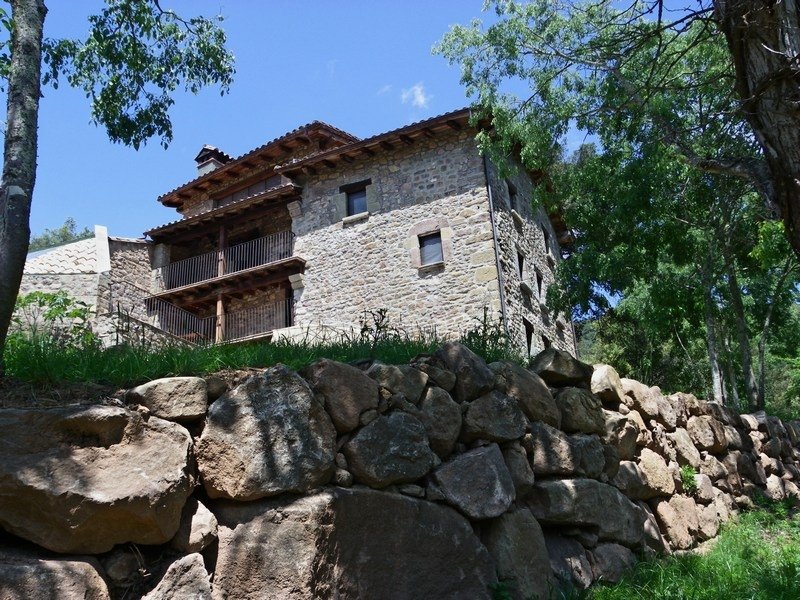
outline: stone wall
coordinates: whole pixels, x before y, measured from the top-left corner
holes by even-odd
[[[716,535],[722,523],[751,504],[756,494],[800,501],[800,422],[785,423],[764,414],[742,415],[683,393],[668,395],[636,381],[620,379],[609,366],[588,366],[553,348],[538,354],[527,369],[506,361],[489,365],[459,344],[447,344],[436,352],[399,367],[361,360],[357,367],[323,359],[296,373],[280,365],[255,374],[160,379],[126,391],[126,403],[41,410],[0,409],[0,524],[8,533],[0,543],[0,597],[42,597],[57,588],[64,598],[258,598],[271,599],[352,598],[491,598],[491,587],[503,580],[514,598],[550,598],[556,589],[587,586],[598,580],[613,582],[636,563],[636,556],[685,550]],[[688,465],[696,471],[693,488],[686,487],[679,467]]]
[[[25,273],[21,283],[19,293],[26,294],[35,291],[54,293],[61,291],[67,292],[69,296],[77,300],[84,302],[94,310],[97,301],[98,277],[97,273],[83,273],[45,274]]]
[[[489,164],[488,173],[491,189],[496,226],[509,332],[516,345],[534,355],[543,350],[546,344],[552,344],[558,348],[574,354],[576,350],[571,320],[564,314],[555,319],[545,304],[547,289],[555,281],[555,268],[561,260],[556,234],[546,213],[541,206],[532,207],[533,185],[529,176],[517,163],[510,166],[511,174],[504,178],[495,165]],[[529,324],[526,332],[525,320]],[[530,335],[530,349],[528,339]]]
[[[303,182],[302,213],[292,222],[296,238],[296,254],[307,261],[304,279],[295,287],[296,321],[300,327],[325,325],[347,329],[356,326],[364,311],[388,308],[390,321],[411,331],[435,325],[440,334],[452,336],[473,327],[487,305],[493,318],[499,317],[500,303],[492,233],[482,161],[471,135],[465,132],[447,139],[422,140],[327,174],[323,171]],[[369,214],[354,220],[345,218],[339,211],[342,184],[371,180],[368,190]],[[445,256],[444,264],[429,268],[419,267],[419,234],[440,230]]]

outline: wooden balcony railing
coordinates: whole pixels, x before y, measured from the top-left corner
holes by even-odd
[[[265,265],[291,257],[294,250],[294,235],[290,230],[277,233],[229,247],[220,252],[216,251],[207,253],[171,263],[155,270],[156,292],[179,288],[252,268]]]

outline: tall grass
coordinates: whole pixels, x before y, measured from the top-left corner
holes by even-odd
[[[731,522],[724,527],[712,550],[705,555],[689,554],[640,563],[635,571],[618,585],[593,589],[586,596],[594,600],[649,600],[653,599],[674,600],[797,600],[800,596],[800,518],[796,515],[790,516],[786,504],[775,504],[767,508],[745,513],[735,522]]]

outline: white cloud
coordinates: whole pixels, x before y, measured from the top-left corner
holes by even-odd
[[[391,84],[387,84],[383,86],[377,91],[377,95],[383,95],[391,91],[392,87],[392,85]]]
[[[413,107],[422,108],[427,108],[429,101],[432,97],[432,95],[426,94],[423,83],[419,82],[407,89],[403,89],[401,95],[401,100],[403,104],[409,103],[410,102]]]

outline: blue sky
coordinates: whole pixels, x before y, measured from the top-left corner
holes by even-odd
[[[172,114],[174,140],[166,151],[155,140],[139,151],[109,143],[103,130],[91,124],[88,101],[82,94],[63,85],[57,90],[46,87],[41,104],[39,162],[31,219],[32,233],[59,226],[71,215],[80,226],[107,225],[111,235],[138,237],[149,228],[175,219],[177,213],[158,204],[157,196],[195,177],[193,158],[205,142],[237,156],[304,123],[319,119],[363,138],[469,104],[459,83],[459,70],[429,51],[450,25],[490,16],[481,13],[482,0],[326,1],[162,0],[163,8],[173,8],[182,16],[223,14],[230,47],[237,59],[235,81],[229,94],[221,97],[217,89],[208,89],[197,96],[178,94]],[[87,18],[103,4],[95,0],[51,0],[45,26],[46,37],[83,36]]]

